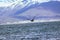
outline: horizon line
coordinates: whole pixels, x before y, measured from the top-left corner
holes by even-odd
[[[60,19],[56,20],[58,19],[52,19],[48,20],[35,20],[32,22],[29,20],[23,21],[11,22],[1,23],[0,25],[8,25],[17,24],[21,24],[32,23],[44,22],[51,22],[60,21]]]

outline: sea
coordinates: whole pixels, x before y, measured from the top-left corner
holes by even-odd
[[[12,24],[4,25],[0,25],[0,40],[60,40],[60,21],[56,21],[52,22],[43,22],[31,23],[17,24]]]

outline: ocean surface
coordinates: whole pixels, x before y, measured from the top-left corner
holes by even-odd
[[[57,22],[44,22],[32,23],[18,24],[4,25],[0,25],[0,40],[60,40],[60,21],[55,21]]]

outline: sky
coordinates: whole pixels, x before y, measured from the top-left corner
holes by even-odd
[[[33,16],[37,16],[36,19],[41,19],[41,18],[45,19],[50,18],[55,18],[60,19],[60,9],[59,11],[60,7],[59,4],[60,4],[59,0],[57,0],[59,2],[49,2],[52,0],[27,0],[21,1],[23,0],[16,0],[18,1],[14,0],[0,0],[0,22],[9,22],[10,20],[10,22],[22,20],[26,20],[24,19],[27,18],[27,17],[31,19],[32,19]],[[55,0],[53,0],[55,1],[57,1]],[[55,4],[56,4],[56,5],[55,6]],[[53,7],[53,5],[54,5],[54,6]]]

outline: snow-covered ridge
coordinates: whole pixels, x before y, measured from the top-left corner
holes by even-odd
[[[33,23],[44,22],[51,22],[60,21],[60,19],[56,20],[58,19],[53,19],[49,20],[36,20],[32,22],[29,20],[24,21],[12,22],[8,22],[0,24],[1,25],[5,25],[16,24],[22,24],[29,23]]]
[[[0,2],[0,7],[9,7],[13,8],[17,5],[19,5],[23,7],[27,6],[28,4],[31,5],[36,3],[40,3],[38,4],[45,2],[49,2],[51,0],[3,0],[1,1]],[[58,1],[60,0],[57,0]],[[54,1],[55,1],[55,0],[54,0]]]
[[[8,3],[0,2],[0,7],[7,7],[12,5],[12,3]]]
[[[42,0],[44,1],[40,0],[13,0],[15,1],[9,0],[4,0],[6,1],[1,1],[0,3],[0,7],[9,7],[10,6],[14,8],[16,5],[19,5],[23,7],[28,5],[27,4],[31,3],[29,4],[35,4],[36,2],[39,3],[48,2],[50,0]]]

